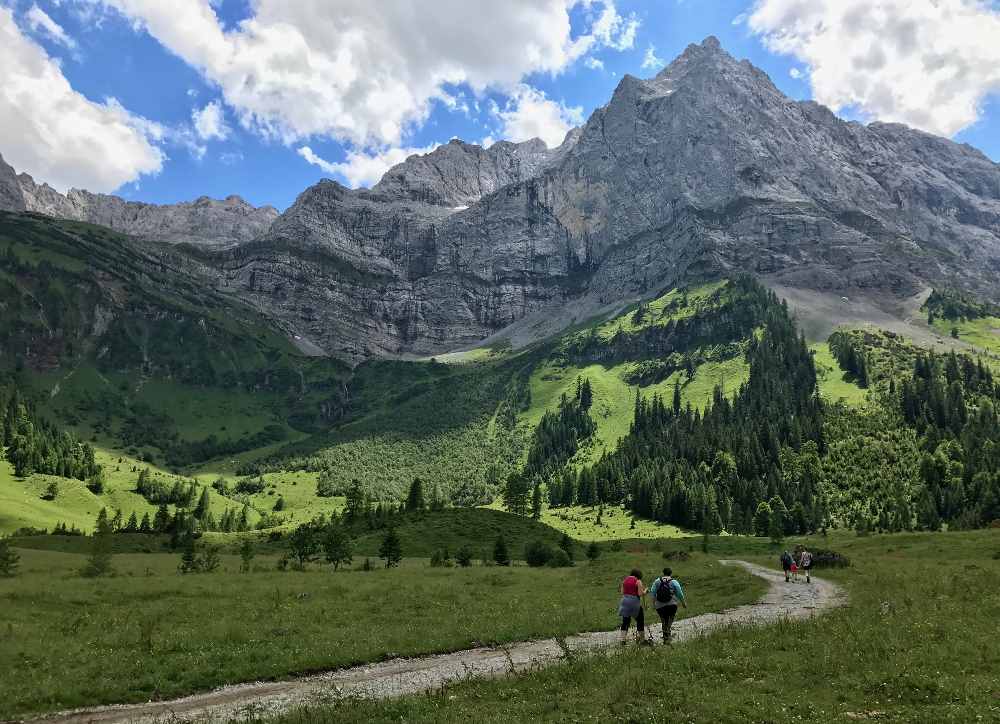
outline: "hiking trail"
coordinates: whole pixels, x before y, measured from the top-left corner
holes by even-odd
[[[372,663],[289,680],[228,685],[215,690],[171,700],[78,709],[56,713],[29,720],[33,724],[123,724],[127,722],[146,722],[244,719],[281,713],[304,705],[332,702],[341,697],[391,698],[433,690],[464,679],[499,677],[564,660],[567,651],[575,653],[615,648],[618,644],[618,631],[579,634],[560,639],[517,642],[494,648],[475,648],[448,653]],[[722,560],[723,565],[738,565],[771,584],[766,594],[756,602],[715,613],[706,613],[676,621],[673,628],[674,642],[685,641],[729,625],[760,625],[783,619],[804,619],[846,603],[846,595],[838,585],[813,577],[812,583],[785,583],[782,572],[738,560]],[[661,638],[660,624],[647,626],[658,643]]]

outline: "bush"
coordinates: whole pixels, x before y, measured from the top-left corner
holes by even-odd
[[[680,550],[666,550],[663,554],[663,559],[671,561],[686,561],[690,558],[690,554],[686,551]]]
[[[456,552],[456,562],[461,567],[468,567],[472,565],[473,551],[468,545],[464,545]]]
[[[556,548],[547,562],[547,567],[554,568],[568,567],[573,565],[573,562],[568,553],[563,548]]]
[[[524,553],[525,560],[530,567],[542,567],[549,563],[554,554],[554,550],[552,546],[542,541],[535,540],[526,545]]]
[[[831,550],[822,549],[812,552],[813,568],[842,568],[851,566],[850,559],[844,555]]]

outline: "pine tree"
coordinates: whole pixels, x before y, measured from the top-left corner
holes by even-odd
[[[159,533],[164,533],[168,532],[171,523],[171,519],[169,511],[165,503],[161,503],[158,508],[154,518],[152,527],[154,532]]]
[[[10,578],[16,576],[20,560],[19,554],[11,548],[8,540],[4,537],[0,537],[0,578]]]
[[[139,533],[148,534],[153,532],[152,524],[150,520],[149,513],[145,512],[143,517],[140,523],[138,530]]]
[[[123,529],[123,532],[128,533],[138,533],[139,525],[136,512],[132,511]]]
[[[178,572],[182,574],[197,573],[200,569],[200,562],[196,554],[195,542],[193,538],[189,537],[183,547],[181,561],[178,567]]]
[[[460,567],[468,567],[472,565],[473,551],[467,544],[459,548],[456,554],[456,561]]]
[[[423,491],[423,483],[419,477],[415,477],[410,486],[406,504],[407,511],[412,512],[418,512],[423,511],[425,507],[425,503]]]
[[[247,538],[240,544],[239,552],[241,559],[241,573],[249,573],[251,569],[251,565],[256,553],[252,542]]]
[[[511,566],[511,560],[506,541],[502,533],[497,539],[494,546],[493,557],[495,564],[502,566]]]
[[[203,521],[209,512],[210,508],[210,501],[208,489],[207,487],[203,487],[199,500],[194,512],[194,516],[198,521]]]
[[[573,539],[568,534],[564,533],[559,542],[559,548],[566,552],[566,553],[571,563],[574,559],[574,553],[575,545]]]
[[[600,556],[601,552],[599,547],[596,542],[591,542],[587,548],[586,553],[588,560],[592,561],[596,561]]]
[[[379,551],[379,557],[385,561],[386,568],[394,567],[398,565],[402,558],[401,542],[395,530],[392,526],[383,539]]]
[[[103,507],[98,516],[92,539],[91,551],[86,564],[80,573],[85,577],[98,577],[108,575],[113,571],[112,565],[113,553],[112,529],[107,519],[107,512]]]
[[[534,486],[532,497],[532,518],[535,520],[539,520],[542,512],[542,494],[540,481],[536,480]]]

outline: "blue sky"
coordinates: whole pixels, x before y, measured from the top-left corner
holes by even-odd
[[[520,136],[540,129],[552,139],[605,103],[625,72],[648,78],[692,43],[714,34],[729,52],[762,68],[787,96],[825,101],[846,118],[900,120],[974,145],[1000,161],[1000,50],[1000,26],[996,6],[953,0],[950,15],[931,3],[890,2],[874,15],[861,0],[655,0],[538,0],[482,4],[467,21],[485,26],[474,38],[446,27],[448,17],[419,19],[387,2],[382,15],[359,10],[345,21],[335,2],[316,0],[171,0],[0,0],[0,25],[16,43],[3,65],[23,69],[22,96],[14,93],[17,82],[6,80],[0,94],[0,151],[11,164],[61,188],[76,185],[157,203],[239,194],[254,204],[286,208],[305,187],[330,175],[350,185],[370,184],[390,160],[405,157],[405,149],[428,149],[455,136],[474,142]],[[933,62],[913,50],[924,34],[935,43]],[[455,12],[444,0],[423,6],[427,14]],[[23,88],[37,89],[37,98],[24,100]],[[504,17],[490,17],[494,5],[504,6]],[[298,54],[274,55],[301,44]],[[356,36],[356,42],[339,44],[340,37]],[[52,115],[66,115],[58,128]]]

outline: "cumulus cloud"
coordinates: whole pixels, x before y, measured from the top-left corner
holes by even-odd
[[[229,129],[225,123],[224,114],[221,104],[217,101],[212,101],[201,109],[195,109],[192,113],[192,123],[197,137],[202,140],[222,140],[228,137]]]
[[[645,52],[641,66],[644,69],[654,69],[659,70],[665,65],[665,61],[655,55],[656,49],[651,43],[647,48]]]
[[[803,72],[796,67],[792,67],[789,71],[789,75],[794,79],[800,79],[804,76]]]
[[[54,41],[70,49],[76,49],[76,42],[65,31],[60,25],[56,22],[36,4],[33,4],[26,14],[25,19],[29,26],[33,31],[42,33]]]
[[[584,61],[584,65],[589,68],[593,70],[603,70],[604,64],[602,60],[592,57],[587,57]]]
[[[297,149],[298,154],[309,163],[318,167],[326,173],[343,177],[351,187],[356,188],[361,186],[370,187],[377,183],[387,170],[404,161],[410,156],[416,154],[421,155],[429,153],[439,146],[437,144],[420,148],[408,148],[394,147],[375,152],[352,151],[347,153],[346,160],[342,162],[330,162],[317,155],[308,144]]]
[[[226,32],[208,0],[99,0],[124,14],[220,88],[225,103],[233,108],[242,125],[289,144],[315,136],[329,136],[358,147],[400,146],[409,129],[426,121],[435,100],[446,101],[447,87],[465,84],[477,95],[489,89],[507,93],[531,73],[557,74],[599,46],[620,50],[634,46],[638,18],[621,16],[612,0],[437,0],[431,3],[361,3],[350,0],[257,0],[251,4],[254,14]],[[582,5],[590,22],[576,37],[571,31],[570,9]]]
[[[517,142],[528,140],[537,137],[544,141],[548,147],[553,148],[562,143],[566,134],[571,128],[583,123],[583,110],[580,106],[570,107],[546,97],[543,92],[521,83],[511,94],[510,100],[503,109],[493,103],[491,112],[501,122],[501,137]]]
[[[0,6],[0,66],[3,70],[3,80],[0,84],[0,140],[5,160],[20,171],[25,171],[63,191],[73,186],[106,192],[137,179],[140,175],[159,172],[165,157],[155,143],[161,130],[143,119],[130,113],[112,98],[97,104],[73,90],[57,64],[41,47],[21,33],[10,9]]]
[[[938,0],[931,2],[848,0],[759,0],[748,20],[749,26],[773,52],[792,55],[808,66],[814,99],[836,110],[854,106],[870,118],[903,123],[935,133],[951,136],[977,120],[984,97],[1000,89],[1000,13],[987,3],[976,0]]]

